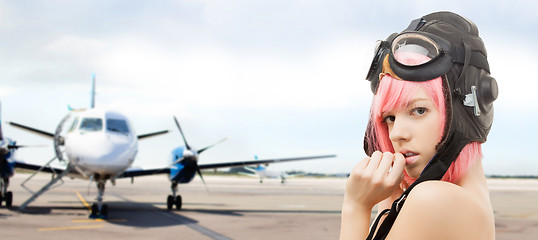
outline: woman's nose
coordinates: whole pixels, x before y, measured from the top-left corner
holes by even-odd
[[[389,137],[393,142],[408,141],[410,137],[410,132],[406,124],[405,118],[399,118],[397,117],[390,128],[389,129]]]

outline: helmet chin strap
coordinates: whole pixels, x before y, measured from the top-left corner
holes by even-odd
[[[385,239],[396,219],[407,197],[412,189],[419,183],[430,180],[439,180],[443,177],[450,166],[456,159],[459,155],[461,151],[470,141],[462,134],[456,131],[451,131],[447,137],[446,141],[438,151],[437,153],[425,168],[419,178],[405,190],[405,192],[397,199],[393,203],[390,210],[386,209],[381,213],[378,216],[371,228],[367,240],[378,240]],[[377,232],[375,231],[381,217],[388,212],[388,214],[382,223]]]

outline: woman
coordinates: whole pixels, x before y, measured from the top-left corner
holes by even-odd
[[[481,161],[481,143],[485,142],[493,120],[493,102],[497,96],[497,87],[495,79],[490,77],[485,48],[474,23],[456,14],[448,12],[437,12],[412,21],[409,27],[401,33],[395,33],[379,44],[368,76],[374,96],[370,112],[370,118],[365,137],[365,150],[368,156],[354,167],[347,182],[342,211],[341,239],[495,239],[494,217]],[[369,230],[371,211],[376,204],[378,208],[378,218]],[[377,221],[382,222],[379,227]]]

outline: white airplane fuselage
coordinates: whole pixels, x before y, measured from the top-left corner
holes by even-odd
[[[87,178],[97,175],[103,178],[112,178],[120,174],[130,167],[136,157],[138,140],[133,128],[127,118],[118,112],[96,108],[82,112],[77,115],[71,127],[64,138],[65,151],[69,162],[73,168],[85,178]]]

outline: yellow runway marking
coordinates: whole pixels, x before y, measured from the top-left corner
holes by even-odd
[[[38,231],[53,231],[70,230],[88,229],[99,228],[104,227],[104,225],[88,225],[86,226],[82,226],[64,227],[60,227],[42,228],[38,228]]]
[[[85,200],[78,191],[75,190],[75,192],[78,197],[85,207],[86,207],[90,212],[91,208],[90,204],[85,201]]]
[[[73,222],[127,222],[127,220],[125,219],[100,219],[96,218],[98,219],[91,219],[77,220],[73,220]],[[88,210],[89,211],[91,211],[91,205],[86,201],[85,200],[79,192],[75,190],[75,192],[79,199],[82,203]]]

